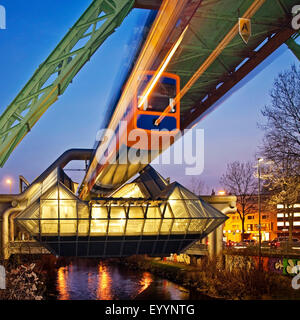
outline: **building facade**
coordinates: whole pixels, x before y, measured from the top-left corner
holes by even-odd
[[[289,235],[289,221],[288,214],[287,210],[283,204],[278,204],[277,207],[277,221],[278,237],[288,237]],[[293,214],[293,237],[296,238],[300,239],[300,200],[298,203],[294,204],[292,209],[291,211]]]
[[[276,208],[270,208],[266,205],[267,199],[265,196],[260,197],[262,201],[261,210],[261,225],[262,241],[271,241],[277,237],[277,212]],[[244,239],[259,241],[259,213],[257,204],[258,202],[258,197],[254,196],[252,202],[253,200],[253,209],[249,211],[245,217],[245,221],[244,226],[245,234]],[[238,212],[228,215],[229,218],[226,222],[224,228],[224,240],[228,242],[230,241],[237,242],[242,241],[242,221]],[[240,204],[237,204],[238,209]],[[299,213],[300,211],[300,205],[299,207]]]

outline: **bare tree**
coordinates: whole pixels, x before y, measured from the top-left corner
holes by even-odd
[[[268,189],[271,193],[270,204],[275,205],[282,204],[284,207],[283,213],[288,217],[289,227],[289,240],[292,241],[294,213],[293,212],[293,205],[298,201],[300,182],[299,178],[300,168],[300,68],[293,67],[279,74],[275,81],[272,89],[270,93],[271,99],[271,103],[262,110],[262,114],[266,120],[266,124],[260,125],[265,132],[263,143],[259,150],[266,160],[270,160],[270,164],[266,170],[265,179]]]
[[[300,154],[300,67],[298,70],[294,65],[290,69],[280,73],[274,82],[273,88],[270,93],[271,99],[270,105],[265,106],[262,113],[267,122],[259,126],[265,131],[262,150],[265,157],[276,163],[281,163],[283,159],[292,159],[299,174],[300,162],[299,164]]]
[[[209,188],[203,180],[193,177],[192,176],[191,183],[191,190],[194,194],[199,195],[209,194]]]
[[[227,165],[227,169],[225,174],[221,176],[220,182],[225,189],[230,193],[237,197],[237,211],[239,215],[242,222],[242,240],[244,240],[245,230],[245,219],[248,214],[252,212],[256,207],[256,200],[255,202],[257,191],[257,181],[255,177],[255,169],[254,165],[250,162],[242,163],[237,161]]]
[[[286,157],[285,159],[281,159],[281,163],[277,158],[277,162],[269,161],[268,166],[263,166],[263,170],[262,177],[264,181],[264,188],[268,190],[269,194],[268,203],[271,206],[275,206],[279,204],[283,206],[283,210],[284,217],[287,217],[289,234],[289,242],[292,243],[293,234],[294,216],[294,205],[297,201],[299,197],[300,185],[300,175],[295,175],[294,160]]]

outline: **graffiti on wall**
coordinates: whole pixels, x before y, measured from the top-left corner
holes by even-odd
[[[269,272],[286,275],[294,276],[300,273],[300,259],[287,258],[271,257],[262,257],[262,266],[264,271]],[[237,270],[249,270],[258,269],[259,263],[259,256],[251,256],[229,255],[225,255],[225,261],[226,269],[230,271]],[[171,254],[171,256],[165,259],[169,261],[187,264],[191,264],[191,259],[189,255],[185,254]],[[201,260],[201,258],[197,259],[197,264]]]
[[[262,257],[262,266],[264,271],[271,272],[279,274],[288,275],[294,276],[300,272],[300,259],[284,258],[266,257]],[[249,270],[251,269],[258,268],[259,262],[259,256],[242,256],[226,255],[226,265],[229,270],[238,269],[245,269]]]
[[[300,259],[283,259],[284,272],[282,273],[289,275],[294,275],[298,273],[299,273],[300,261]]]
[[[191,264],[191,259],[189,255],[185,254],[171,254],[169,258],[168,256],[167,259],[169,261],[175,262],[182,263],[189,265]]]

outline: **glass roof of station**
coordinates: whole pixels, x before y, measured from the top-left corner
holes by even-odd
[[[142,248],[137,241],[134,247],[130,241],[139,237],[140,241],[144,241],[149,244],[149,239],[153,239],[152,250],[155,254],[160,254],[159,250],[174,252],[184,248],[191,243],[204,237],[226,220],[226,216],[176,182],[166,186],[156,197],[149,198],[149,192],[141,179],[123,186],[109,198],[96,199],[89,202],[82,201],[62,183],[58,181],[21,213],[16,218],[20,226],[25,229],[39,241],[48,245],[56,252],[63,250],[67,247],[73,252],[76,247],[76,256],[81,243],[88,243],[92,241],[102,241],[94,251],[95,255],[99,255],[98,250],[101,246],[107,247],[107,242],[123,239],[119,249],[126,250],[128,245],[131,249],[130,253],[141,253],[138,249]],[[158,250],[156,242],[159,237],[165,237],[162,241],[173,241],[171,246],[162,246]],[[84,256],[88,255],[89,249],[84,249]],[[117,256],[121,255],[121,251],[116,251]],[[89,243],[87,248],[91,248]]]

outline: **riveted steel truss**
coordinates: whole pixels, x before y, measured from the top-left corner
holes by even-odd
[[[70,30],[46,60],[41,64],[32,77],[10,105],[7,108],[0,118],[0,166],[2,167],[11,153],[29,131],[44,113],[65,91],[76,75],[101,45],[115,30],[122,22],[134,5],[134,0],[94,0],[89,7]]]
[[[208,110],[220,99],[253,70],[261,63],[272,53],[277,49],[293,35],[295,31],[289,28],[284,28],[276,34],[269,38],[267,42],[250,58],[238,69],[222,79],[220,79],[220,84],[210,91],[205,100],[200,99],[195,103],[192,106],[182,117],[182,128],[190,128],[199,121],[199,117],[204,116]]]
[[[298,33],[294,34],[291,38],[286,41],[286,43],[289,48],[294,54],[297,58],[299,61],[300,59],[300,46],[296,40],[299,36],[299,30]]]
[[[186,86],[198,71],[200,76],[185,95],[181,97],[181,129],[191,128],[205,115],[207,110],[223,97],[229,90],[235,86],[281,45],[297,32],[291,29],[292,7],[297,4],[297,0],[273,1],[265,1],[256,13],[251,16],[252,36],[246,45],[238,33],[232,39],[217,56],[213,57],[212,52],[218,53],[217,49],[238,22],[238,18],[242,17],[253,4],[254,0],[230,0],[226,1],[202,0],[201,4],[194,15],[179,51],[175,54],[166,71],[180,75],[182,89]],[[297,56],[299,50],[297,44],[291,40],[286,43]]]

